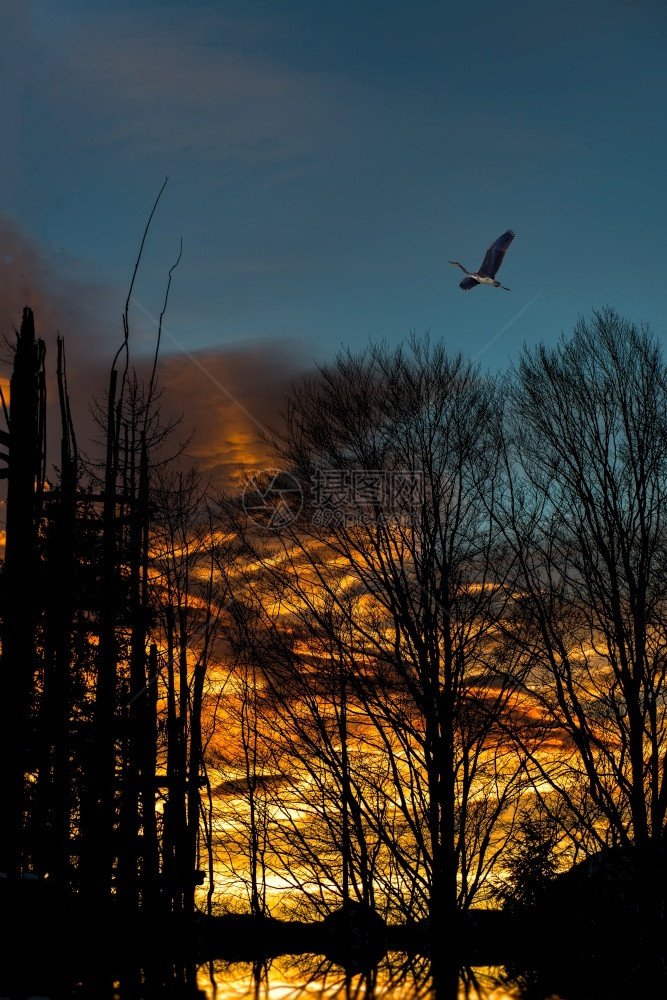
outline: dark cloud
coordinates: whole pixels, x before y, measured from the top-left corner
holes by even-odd
[[[40,327],[40,335],[47,337],[55,331],[68,332],[75,338],[102,341],[105,331],[90,329],[91,308],[103,294],[103,290],[77,280],[67,273],[68,262],[63,259],[59,265],[56,252],[50,253],[38,244],[15,220],[0,214],[0,328],[4,334],[20,323],[23,308],[28,305],[32,308]]]
[[[50,455],[58,445],[54,422],[56,404],[55,379],[58,333],[64,338],[73,415],[81,441],[85,442],[91,430],[89,404],[92,396],[102,396],[110,363],[121,337],[120,306],[109,288],[91,281],[80,264],[40,245],[13,219],[0,214],[0,334],[7,342],[0,374],[7,379],[11,370],[11,346],[14,341],[14,330],[20,327],[24,307],[30,307],[34,315],[37,336],[46,344],[47,397],[50,405],[49,428]]]
[[[299,355],[299,344],[289,340],[252,342],[193,353],[178,348],[165,332],[157,376],[163,391],[161,402],[166,418],[182,417],[176,435],[183,440],[191,437],[186,454],[219,482],[228,482],[237,472],[241,463],[251,467],[266,466],[272,446],[263,439],[280,420],[280,409],[291,382],[310,362]],[[58,261],[58,255],[43,249],[13,220],[0,215],[0,331],[11,344],[25,305],[33,309],[37,333],[45,342],[48,385],[50,465],[57,461],[58,435],[57,399],[55,390],[56,338],[59,332],[65,339],[69,387],[77,437],[82,449],[91,454],[98,434],[89,411],[93,400],[103,400],[112,359],[122,339],[121,315],[124,305],[124,295],[100,284],[88,283],[72,261]],[[151,360],[147,338],[133,336],[144,318],[134,309],[132,315],[130,364],[136,366],[139,377],[149,377]],[[10,375],[11,349],[4,350],[5,363],[0,375]],[[151,339],[156,334],[149,323]]]

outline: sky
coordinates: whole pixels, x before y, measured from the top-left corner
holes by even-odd
[[[54,368],[56,330],[65,336],[76,420],[87,427],[90,394],[102,395],[108,368],[122,336],[121,318],[144,226],[166,176],[167,183],[152,220],[130,306],[130,354],[139,367],[151,354],[170,267],[184,248],[172,278],[159,369],[168,405],[181,409],[191,455],[224,475],[237,463],[263,460],[257,431],[275,421],[291,380],[348,347],[360,350],[373,339],[397,344],[412,331],[425,332],[492,371],[504,370],[525,344],[552,343],[592,309],[609,305],[637,323],[647,322],[667,347],[665,283],[667,136],[665,112],[667,11],[659,0],[456,4],[426,0],[259,0],[177,3],[64,0],[3,0],[0,8],[0,333],[11,337],[24,305],[30,305]],[[498,276],[512,291],[482,287],[463,293],[452,259],[475,271],[490,243],[508,227],[517,232]]]

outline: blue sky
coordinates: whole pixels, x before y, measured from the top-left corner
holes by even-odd
[[[167,274],[183,238],[183,259],[173,278],[163,359],[166,380],[177,378],[182,395],[192,398],[199,425],[229,416],[228,401],[192,358],[264,418],[264,398],[281,396],[289,374],[330,358],[340,346],[362,347],[371,338],[397,342],[412,330],[425,331],[498,371],[527,343],[554,339],[595,307],[607,305],[667,337],[664,282],[667,151],[665,120],[667,13],[660,2],[477,3],[272,0],[204,3],[6,0],[0,8],[2,150],[0,164],[0,326],[3,333],[19,321],[21,304],[32,304],[48,348],[59,327],[81,369],[107,366],[120,333],[120,317],[144,222],[165,175],[169,177],[148,240],[134,295],[147,312],[159,313]],[[489,243],[510,226],[517,234],[499,274],[511,293],[485,287],[462,293],[452,258],[476,270]],[[152,350],[154,329],[140,308],[131,312],[134,356]]]

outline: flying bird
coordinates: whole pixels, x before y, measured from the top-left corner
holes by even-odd
[[[494,278],[503,261],[506,252],[515,236],[514,230],[509,229],[494,241],[487,250],[482,263],[477,272],[471,273],[457,261],[448,262],[464,271],[467,276],[460,283],[460,289],[469,290],[480,284],[492,285],[510,291]]]

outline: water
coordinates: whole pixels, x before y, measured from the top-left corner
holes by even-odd
[[[667,996],[667,982],[660,962],[660,971],[643,955],[641,967],[632,969],[617,962],[598,967],[580,959],[560,946],[548,968],[521,971],[489,966],[442,970],[435,985],[429,963],[423,958],[390,951],[376,968],[366,971],[348,972],[324,959],[313,956],[282,956],[265,964],[231,963],[215,962],[198,970],[198,987],[204,1000],[635,1000],[639,996]]]
[[[391,952],[378,967],[365,971],[348,972],[326,960],[308,956],[283,956],[268,963],[251,966],[245,963],[213,963],[212,967],[199,970],[198,985],[206,1000],[329,1000],[465,1000],[518,1000],[522,993],[508,983],[503,983],[503,970],[481,969],[462,971],[450,986],[435,990],[428,965],[425,961]]]

